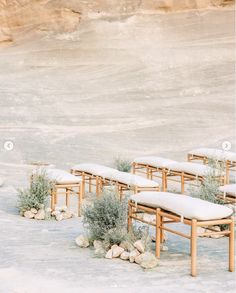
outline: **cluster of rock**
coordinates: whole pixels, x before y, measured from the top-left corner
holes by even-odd
[[[205,237],[217,239],[223,237],[224,237],[224,235],[216,234],[209,235],[205,236],[201,236],[201,234],[205,233],[209,233],[214,231],[215,232],[220,232],[221,230],[220,226],[210,226],[208,227],[209,229],[202,227],[198,227],[197,229],[197,233],[200,234],[199,237]]]
[[[139,264],[142,268],[149,269],[153,268],[157,266],[158,262],[157,258],[151,252],[147,251],[147,248],[143,240],[138,240],[132,244],[128,241],[124,241],[119,244],[121,245],[112,245],[108,250],[104,247],[104,243],[98,239],[93,242],[93,246],[95,250],[95,255],[100,256],[105,256],[106,259],[115,259],[119,258],[122,260],[130,261],[128,262],[133,263]],[[77,245],[84,248],[89,247],[89,241],[87,237],[83,235],[79,235],[75,240]],[[168,246],[162,246],[162,250],[164,251],[168,250]]]
[[[50,208],[44,208],[44,205],[42,205],[41,204],[40,209],[31,208],[30,210],[25,211],[21,211],[21,215],[29,219],[43,220],[48,219],[53,219],[53,218],[58,221],[59,221],[71,218],[75,215],[74,214],[68,210],[66,206],[60,207],[56,207],[55,211],[51,211],[53,210]]]

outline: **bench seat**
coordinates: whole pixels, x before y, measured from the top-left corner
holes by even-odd
[[[194,155],[204,157],[211,159],[216,159],[222,161],[229,160],[227,161],[235,162],[236,160],[236,153],[219,149],[211,148],[196,148],[198,149],[194,149],[188,152],[190,155]]]
[[[220,185],[219,190],[222,192],[227,195],[229,195],[235,197],[236,197],[236,184],[229,184],[227,185],[221,186]]]
[[[175,163],[169,164],[168,169],[173,171],[182,172],[189,174],[196,175],[194,176],[199,176],[203,177],[207,175],[208,174],[220,175],[220,172],[210,167],[205,165],[201,165],[196,163],[186,162],[177,162]]]
[[[139,157],[134,159],[133,161],[134,163],[138,163],[140,164],[152,166],[158,168],[168,168],[169,164],[174,163],[176,163],[176,161],[169,159],[160,157],[152,156],[145,156],[143,157]]]
[[[74,171],[84,172],[87,173],[104,178],[109,178],[116,169],[115,169],[105,166],[97,164],[89,163],[85,163],[81,164],[78,164],[72,167],[71,169]]]
[[[70,173],[63,170],[57,169],[45,169],[45,173],[49,180],[54,181],[56,182],[54,183],[61,185],[82,183],[82,179],[75,176],[71,174]]]
[[[210,220],[221,219],[226,218],[232,215],[233,211],[229,208],[225,206],[208,202],[203,200],[185,195],[166,192],[142,192],[138,194],[131,195],[130,199],[134,201],[135,203],[151,207],[158,208],[158,207],[162,209],[188,219],[194,219],[203,221]]]
[[[115,172],[113,172],[110,178],[111,179],[114,181],[117,181],[124,184],[131,186],[146,187],[150,187],[150,188],[154,187],[158,187],[159,185],[157,182],[147,179],[137,175],[125,172],[117,171]]]

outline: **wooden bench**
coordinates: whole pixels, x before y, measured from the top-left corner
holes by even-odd
[[[164,238],[163,235],[163,231],[167,231],[173,233],[190,240],[191,246],[190,252],[191,256],[191,275],[196,276],[197,272],[196,268],[197,254],[197,236],[222,235],[229,236],[229,271],[234,271],[234,219],[232,215],[233,211],[228,207],[212,203],[196,198],[190,197],[190,196],[165,192],[141,192],[141,193],[133,195],[131,197],[128,204],[128,230],[132,230],[132,220],[137,220],[146,223],[155,227],[156,235],[156,256],[160,258],[160,248]],[[167,225],[173,223],[182,223],[191,227],[191,231],[189,235],[169,227]],[[155,222],[150,222],[140,217],[140,213],[146,213],[155,215]],[[211,226],[216,225],[223,225],[221,224],[228,225],[228,229],[223,231],[213,231]],[[199,234],[197,230],[198,227],[208,227],[209,232]]]

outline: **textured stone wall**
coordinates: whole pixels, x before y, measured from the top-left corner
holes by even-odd
[[[235,1],[229,0],[87,0],[89,1],[83,0],[0,0],[0,42],[12,41],[16,37],[19,32],[28,33],[36,31],[69,32],[76,30],[78,27],[81,17],[100,17],[106,15],[106,17],[117,17],[150,11],[152,12],[159,11],[171,12],[172,11],[178,11],[188,9],[194,9],[205,8],[211,6],[222,6],[231,4]]]

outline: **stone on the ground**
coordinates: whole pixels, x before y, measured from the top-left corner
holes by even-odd
[[[123,248],[125,248],[123,249],[129,252],[133,251],[134,250],[136,249],[134,248],[133,244],[128,241],[122,241],[119,246]]]
[[[44,220],[45,218],[45,211],[42,209],[40,209],[37,213],[36,215],[35,213],[35,219],[40,220]]]
[[[106,254],[106,250],[102,247],[100,247],[94,250],[96,251],[94,252],[97,257],[104,257]]]
[[[52,210],[49,206],[48,209],[47,207],[45,211],[48,213],[51,213],[52,211]]]
[[[68,210],[67,206],[62,206],[61,208],[60,206],[60,211],[63,212],[67,212]]]
[[[45,208],[44,204],[40,204],[39,207],[39,209],[44,209]]]
[[[54,210],[51,214],[52,216],[56,216],[60,214],[60,211],[56,210]]]
[[[89,241],[87,237],[83,235],[79,235],[75,240],[76,244],[80,247],[83,248],[85,248],[89,246]]]
[[[146,252],[142,254],[142,262],[141,260],[140,265],[142,268],[149,269],[153,268],[157,266],[158,262],[157,258],[151,253],[150,252]]]
[[[161,246],[161,251],[168,251],[168,246],[164,245]]]
[[[119,257],[120,256],[123,251],[124,253],[124,248],[121,247],[117,245],[113,245],[111,248],[112,252],[112,257],[115,258]]]
[[[94,240],[93,243],[93,245],[95,249],[99,249],[99,248],[103,247],[103,244],[101,240]]]
[[[72,218],[72,213],[69,211],[64,211],[66,212],[62,212],[61,214],[63,218],[64,219],[68,219]]]
[[[25,211],[24,213],[24,217],[29,218],[27,219],[31,219],[34,218],[35,214],[30,211]]]
[[[30,211],[35,214],[37,214],[38,211],[36,210],[38,209],[32,208],[31,207]]]
[[[134,262],[136,257],[141,254],[140,253],[136,248],[135,250],[131,251],[129,256],[129,260],[132,264]]]
[[[143,259],[143,253],[135,257],[135,263],[140,264],[141,264],[141,263]]]
[[[129,260],[129,257],[130,253],[126,251],[123,251],[120,256],[120,259],[125,260]]]
[[[55,216],[55,217],[57,221],[59,221],[63,220],[63,215],[60,213]]]
[[[108,250],[108,251],[105,256],[105,258],[110,259],[112,259],[112,249]]]
[[[139,240],[134,243],[134,247],[141,253],[144,253],[145,249],[145,246],[142,240]]]
[[[201,227],[197,227],[197,234],[199,234],[205,233],[206,229]],[[199,235],[199,237],[203,237],[205,236],[201,236]]]

